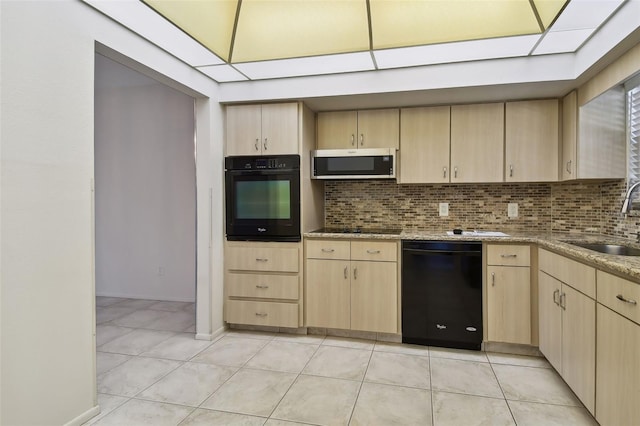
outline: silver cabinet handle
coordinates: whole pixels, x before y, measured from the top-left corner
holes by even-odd
[[[458,172],[458,168],[456,167],[454,167],[454,178],[457,178]]]
[[[322,248],[321,251],[325,253],[332,253],[336,250],[332,249],[328,249]]]
[[[267,146],[268,140],[266,137],[264,140],[264,142],[263,146],[265,151],[267,150]]]
[[[553,302],[557,305],[559,305],[559,302],[557,297],[559,294],[560,290],[558,289],[556,289],[553,293]]]
[[[566,165],[566,169],[569,174],[571,174],[571,168],[572,160],[569,160]]]
[[[256,288],[261,289],[267,289],[270,287],[266,285],[256,285]]]
[[[254,145],[256,151],[259,151],[259,147],[258,145],[259,141],[259,137],[258,139],[257,137]]]
[[[266,262],[269,260],[266,258],[256,258],[256,261],[259,262]]]
[[[637,301],[635,300],[630,299],[626,299],[623,295],[619,294],[615,297],[619,300],[632,305],[637,305]]]
[[[357,268],[354,268],[354,279],[357,279]]]
[[[355,146],[355,134],[351,134],[351,145],[354,146]]]
[[[361,132],[360,137],[360,146],[363,146],[364,136]]]
[[[566,293],[562,293],[560,296],[560,301],[559,306],[564,310],[566,310]]]
[[[380,252],[380,250],[372,250],[368,249],[367,252],[369,254],[379,254]]]
[[[501,257],[504,258],[516,258],[517,256],[517,254],[501,254]]]
[[[259,317],[264,317],[268,316],[268,314],[263,312],[260,313],[256,312],[255,315]]]
[[[509,176],[512,177],[513,177],[513,165],[510,165],[510,172]]]
[[[495,273],[491,273],[492,277],[492,286],[495,286]]]
[[[446,178],[447,176],[447,167],[443,167],[443,178]]]
[[[347,279],[348,277],[348,267],[345,267],[344,270],[344,278]]]

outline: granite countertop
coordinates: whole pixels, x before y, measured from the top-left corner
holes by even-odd
[[[446,231],[427,231],[406,230],[391,234],[384,234],[372,233],[312,232],[304,233],[305,238],[367,239],[388,240],[426,240],[449,241],[473,241],[536,244],[540,247],[561,254],[597,268],[623,277],[640,284],[640,256],[628,256],[605,254],[570,244],[568,241],[585,242],[604,242],[612,244],[622,244],[636,247],[640,246],[619,238],[596,234],[567,234],[512,232],[507,231],[508,236],[467,235],[448,235]]]

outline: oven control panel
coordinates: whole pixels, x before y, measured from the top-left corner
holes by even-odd
[[[233,156],[225,158],[225,170],[288,170],[299,169],[300,163],[300,155],[284,155],[282,156]]]

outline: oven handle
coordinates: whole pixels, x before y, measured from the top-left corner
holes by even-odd
[[[295,173],[299,172],[299,169],[292,169],[288,168],[286,169],[276,169],[270,170],[272,169],[256,170],[226,170],[226,173],[231,175],[238,176],[243,176],[254,175],[258,176],[263,175],[276,175],[286,173]]]
[[[414,249],[408,249],[404,248],[403,252],[413,253],[426,255],[431,254],[457,255],[458,254],[470,254],[481,255],[481,251],[466,250],[462,251],[450,250],[436,250]]]

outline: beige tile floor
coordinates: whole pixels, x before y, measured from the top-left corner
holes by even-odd
[[[98,297],[97,302],[97,345],[98,397],[102,413],[88,423],[101,425],[320,425],[597,425],[594,420],[547,362],[540,358],[376,342],[328,336],[301,336],[254,332],[228,331],[212,342],[194,340],[194,304]]]

